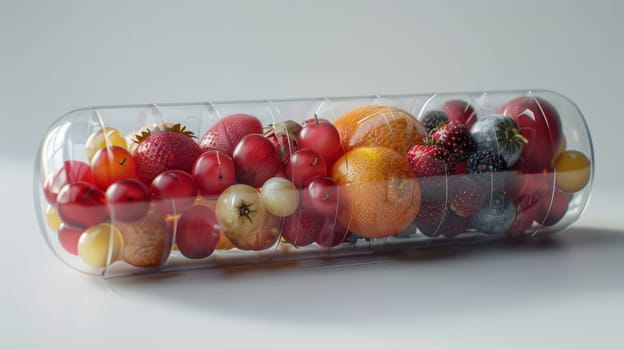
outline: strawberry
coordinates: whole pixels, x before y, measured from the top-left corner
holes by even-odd
[[[484,199],[479,184],[471,178],[465,176],[453,177],[449,183],[448,201],[450,210],[459,216],[464,217],[469,217],[477,213],[482,206]]]
[[[149,186],[152,181],[157,175],[166,170],[181,170],[191,173],[194,162],[198,158],[201,153],[200,148],[193,138],[195,134],[179,124],[171,126],[157,126],[156,128],[143,131],[140,135],[136,135],[133,141],[138,144],[136,151],[134,156],[137,170],[137,177]]]
[[[245,136],[249,134],[263,134],[263,129],[262,124],[259,119],[254,116],[245,114],[233,114],[221,119],[206,132],[199,141],[199,145],[202,151],[213,150],[218,150],[232,157],[234,149],[240,140]]]
[[[447,149],[450,153],[453,160],[458,161],[465,160],[469,154],[476,150],[476,145],[466,126],[458,121],[451,121],[439,127],[432,135],[432,138],[436,141],[440,143],[442,147]]]
[[[421,233],[429,237],[437,236],[441,234],[439,230],[446,215],[448,209],[447,209],[445,201],[433,200],[421,202],[421,208],[415,220],[415,224]]]
[[[417,177],[426,177],[452,175],[455,171],[455,163],[451,161],[451,156],[448,150],[439,146],[431,141],[426,140],[424,144],[416,145],[414,146],[408,151],[407,156],[408,161]]]

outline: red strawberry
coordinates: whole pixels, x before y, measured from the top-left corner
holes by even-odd
[[[243,114],[234,114],[223,118],[210,128],[201,138],[199,145],[202,151],[213,150],[218,150],[232,157],[234,148],[243,137],[249,134],[259,134],[263,133],[263,129],[262,124],[259,119],[254,116]]]
[[[450,178],[449,185],[448,201],[450,210],[459,216],[464,217],[469,217],[477,213],[482,206],[484,199],[479,185],[477,182],[466,176],[458,176]]]
[[[417,177],[426,177],[452,175],[455,171],[455,163],[451,161],[451,156],[448,150],[430,142],[427,141],[423,144],[414,146],[408,151],[407,156],[408,161]]]
[[[178,123],[172,126],[156,127],[155,129],[144,131],[139,135],[136,136],[134,141],[138,144],[135,154],[135,159],[137,170],[137,177],[149,186],[152,181],[157,175],[166,170],[182,170],[191,174],[193,164],[201,153],[200,148],[193,138],[194,134]]]
[[[439,128],[432,134],[432,138],[439,143],[450,152],[452,159],[458,161],[467,159],[468,155],[476,150],[476,145],[466,126],[459,122],[455,121],[451,121]]]

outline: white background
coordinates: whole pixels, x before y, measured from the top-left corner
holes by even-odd
[[[0,349],[31,348],[161,348],[168,347],[313,348],[332,347],[436,349],[624,348],[620,317],[624,314],[624,221],[620,213],[622,189],[621,147],[624,47],[622,43],[624,3],[617,1],[351,1],[170,2],[152,1],[115,2],[67,1],[43,2],[1,0],[0,5],[0,113],[4,132],[0,138],[0,170],[3,278],[0,289]],[[332,264],[312,263],[285,267],[192,272],[162,277],[105,281],[77,273],[63,265],[48,249],[39,233],[32,202],[32,171],[37,146],[51,122],[71,109],[95,105],[462,91],[543,88],[556,90],[576,102],[585,115],[592,132],[597,160],[593,199],[585,215],[552,245],[525,247],[494,246],[446,250],[372,259],[350,259]]]

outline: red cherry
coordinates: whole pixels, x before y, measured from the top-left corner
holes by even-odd
[[[214,211],[208,207],[197,205],[182,214],[177,224],[176,231],[176,242],[180,251],[185,257],[193,259],[200,259],[209,256],[215,249],[220,237],[220,231]]]
[[[63,165],[47,178],[44,184],[44,193],[49,205],[56,206],[58,192],[64,185],[79,182],[83,182],[95,184],[94,178],[89,165],[80,161],[68,160],[63,163]]]
[[[202,151],[214,150],[218,150],[232,157],[235,146],[247,135],[252,134],[259,134],[263,132],[262,122],[254,116],[240,113],[227,116],[221,119],[217,122],[204,134],[200,140],[199,145]]]
[[[236,146],[233,153],[233,159],[238,180],[253,187],[261,187],[263,183],[277,172],[282,163],[278,150],[272,142],[262,135],[258,134],[251,134],[244,137]]]
[[[335,181],[330,177],[319,177],[321,176],[312,178],[304,188],[301,194],[302,207],[303,207],[319,216],[326,216],[331,218],[335,218],[338,212],[339,198],[339,189]]]
[[[236,175],[234,162],[232,158],[226,154],[220,151],[208,151],[201,154],[194,164],[192,174],[199,193],[207,198],[211,198],[220,194],[228,187],[236,182]]]
[[[523,148],[520,158],[515,167],[524,171],[529,171],[533,172],[545,169],[551,169],[562,144],[562,129],[559,114],[552,104],[542,98],[531,96],[523,96],[515,99],[502,106],[499,110],[499,113],[509,116],[517,123],[521,133],[528,141]]]
[[[323,158],[316,152],[310,149],[301,149],[292,154],[286,166],[286,170],[287,178],[293,182],[297,188],[302,188],[308,181],[317,176],[323,177],[327,176],[327,167]]]
[[[324,123],[333,124],[328,119],[322,118],[318,118],[318,116],[316,114],[313,118],[309,118],[303,121],[301,124],[302,127],[306,126],[310,124]]]
[[[450,100],[443,105],[442,110],[448,117],[449,121],[457,121],[465,125],[468,131],[476,121],[477,117],[476,113],[471,105],[465,101],[461,100]]]
[[[86,228],[105,221],[108,215],[105,196],[104,192],[91,184],[83,182],[75,182],[77,183],[67,184],[62,187],[57,197],[57,205],[59,216],[64,224],[77,228]]]
[[[541,203],[541,194],[524,194],[513,201],[516,208],[516,215],[506,235],[511,238],[518,238],[522,237],[523,233],[530,228],[533,222],[538,216],[537,212]]]
[[[58,238],[61,245],[66,251],[73,255],[78,255],[78,245],[79,239],[83,232],[83,229],[76,229],[66,225],[62,224],[59,230],[58,234]]]
[[[105,191],[112,183],[122,179],[132,178],[136,178],[137,174],[137,170],[134,158],[126,149],[118,146],[109,146],[111,147],[106,147],[96,152],[92,159],[91,164],[92,173],[93,173],[96,185],[101,189]]]
[[[106,200],[108,204],[112,219],[116,221],[129,222],[135,221],[141,219],[148,211],[150,207],[150,192],[146,185],[141,181],[137,179],[124,179],[111,184],[106,191]]]
[[[349,232],[346,228],[333,219],[329,217],[325,217],[324,223],[316,240],[316,243],[324,247],[333,247],[338,245],[344,242]]]
[[[336,161],[336,160],[341,157],[344,153],[340,140],[339,132],[333,124],[328,122],[320,122],[315,114],[314,122],[309,121],[305,122],[298,136],[299,149],[311,149],[318,153],[325,161],[329,170]]]
[[[153,181],[150,188],[152,198],[155,202],[158,208],[163,212],[169,214],[174,214],[183,212],[192,207],[196,199],[197,191],[193,178],[191,175],[181,170],[166,170],[157,176]]]
[[[318,218],[305,210],[300,208],[292,214],[286,217],[284,221],[284,226],[282,232],[282,238],[287,242],[295,246],[305,246],[315,242],[321,231],[323,222],[324,220]]]

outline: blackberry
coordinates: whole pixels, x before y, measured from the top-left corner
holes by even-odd
[[[506,163],[502,156],[495,152],[487,150],[479,150],[471,155],[468,159],[467,164],[467,170],[469,174],[481,187],[484,193],[490,193],[503,190],[506,182],[506,172],[503,171],[507,168]]]
[[[425,128],[428,134],[430,134],[439,128],[443,124],[448,123],[448,116],[444,112],[436,110],[432,110],[424,113],[419,119],[421,123]]]

